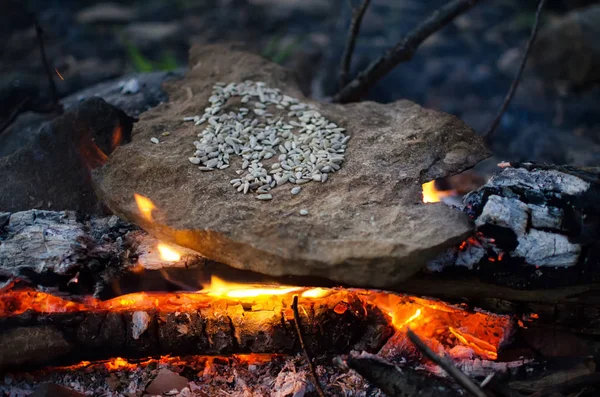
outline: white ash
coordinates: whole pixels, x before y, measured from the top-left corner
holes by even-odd
[[[528,213],[528,208],[526,204],[516,199],[503,197],[495,195],[491,195],[485,205],[481,213],[474,223],[479,227],[488,224],[495,225],[511,229],[519,236],[525,234],[527,229]]]
[[[581,250],[581,245],[570,243],[567,236],[559,234],[532,229],[529,233],[518,238],[518,245],[512,254],[515,256],[523,257],[528,264],[539,266],[562,267],[569,267],[577,264]]]
[[[539,229],[547,229],[562,230],[562,220],[565,212],[561,209],[556,207],[544,206],[532,204],[527,204],[528,207],[531,213],[531,219],[532,227]]]
[[[520,168],[507,168],[490,180],[489,184],[498,187],[511,187],[520,186],[527,189],[541,190],[547,192],[558,192],[564,194],[574,195],[583,193],[589,189],[590,185],[589,183],[575,176],[554,170],[538,170],[530,171]]]
[[[246,81],[242,83],[218,83],[214,85],[209,105],[201,116],[184,117],[184,121],[192,121],[197,125],[204,125],[202,132],[198,134],[199,140],[194,142],[194,153],[188,160],[203,171],[222,170],[228,168],[234,156],[241,156],[241,170],[235,170],[240,179],[231,183],[238,192],[245,194],[249,191],[255,191],[264,197],[271,189],[288,183],[300,185],[314,181],[325,182],[329,174],[338,171],[344,161],[349,137],[342,128],[323,117],[313,106],[300,102],[295,98],[282,94],[279,89],[266,87],[264,82]],[[225,105],[231,97],[241,97],[241,105],[236,112],[224,110]]]
[[[132,335],[133,339],[138,340],[141,335],[147,330],[151,317],[144,311],[135,311],[132,316]]]

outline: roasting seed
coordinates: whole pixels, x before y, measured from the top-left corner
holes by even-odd
[[[243,194],[253,191],[261,193],[258,197],[271,195],[266,193],[271,189],[289,182],[299,185],[313,181],[326,182],[329,173],[337,172],[343,163],[349,137],[344,133],[345,129],[329,121],[319,113],[313,105],[308,105],[281,93],[278,89],[269,88],[264,82],[247,81],[237,83],[216,83],[209,99],[210,106],[206,107],[201,115],[185,117],[183,121],[193,121],[196,126],[208,121],[198,136],[198,140],[193,142],[193,156],[187,159],[202,171],[223,170],[234,164],[232,155],[242,156],[241,169],[235,170],[239,178],[231,180],[231,185]],[[241,97],[242,106],[235,112],[227,106],[228,99],[235,96]],[[291,189],[292,194],[298,194],[301,190],[298,185]],[[157,138],[151,138],[152,143],[161,143]],[[278,109],[272,115],[267,109]],[[263,165],[264,159],[269,161]]]
[[[150,140],[151,142],[155,144],[159,144],[160,140],[159,142],[158,138],[154,137],[153,136]]]
[[[300,215],[305,216],[309,214],[309,211],[305,209],[301,209],[299,212]]]
[[[258,200],[270,200],[274,197],[270,194],[261,194],[257,196],[256,196]]]

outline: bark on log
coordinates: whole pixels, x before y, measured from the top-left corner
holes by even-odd
[[[15,316],[0,318],[0,371],[29,368],[46,365],[69,365],[85,360],[101,360],[115,357],[136,358],[169,354],[174,355],[217,355],[251,353],[297,353],[300,348],[290,307],[294,295],[274,296],[257,301],[251,306],[232,299],[222,299],[194,294],[149,296],[147,309],[128,310],[126,301],[123,306],[63,313],[44,314],[27,311]],[[394,332],[387,318],[377,307],[363,303],[353,292],[339,291],[327,297],[316,300],[300,298],[300,313],[307,346],[314,352],[340,354],[355,349],[376,352]],[[3,303],[8,304],[5,293]]]

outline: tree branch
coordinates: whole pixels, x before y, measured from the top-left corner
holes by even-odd
[[[454,0],[437,10],[431,15],[420,25],[408,34],[394,47],[388,51],[378,59],[372,63],[353,80],[342,88],[333,98],[334,102],[346,103],[359,100],[361,95],[387,74],[400,63],[411,59],[418,48],[426,39],[446,25],[459,15],[465,12],[482,0]]]
[[[428,358],[437,364],[447,372],[451,377],[455,379],[457,383],[474,396],[479,397],[487,397],[486,393],[476,384],[461,371],[445,358],[439,356],[432,351],[412,330],[408,329],[407,331],[407,335],[413,344]]]
[[[535,19],[528,42],[517,73],[512,83],[501,107],[499,111],[487,130],[483,135],[488,142],[493,137],[500,122],[514,95],[523,73],[533,44],[537,35],[540,17],[545,1],[546,0],[539,0],[535,16]]]
[[[48,79],[51,92],[52,107],[54,112],[55,111],[58,113],[62,113],[63,109],[60,103],[56,86],[54,82],[53,75],[49,64],[46,55],[44,41],[43,36],[44,32],[36,17],[33,17],[33,22],[35,27],[40,49],[43,65]]]
[[[362,20],[371,0],[364,0],[359,8],[352,8],[352,19],[344,52],[340,69],[339,84],[340,90],[347,83],[349,71],[357,37],[359,33]]]

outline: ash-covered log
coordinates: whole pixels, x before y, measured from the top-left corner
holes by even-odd
[[[95,306],[90,303],[72,303],[61,313],[43,313],[30,310],[18,314],[21,301],[27,300],[18,292],[2,294],[1,304],[5,310],[14,302],[15,315],[0,318],[0,346],[11,347],[0,349],[0,370],[51,365],[69,365],[85,360],[100,360],[114,357],[137,358],[169,354],[176,355],[220,355],[244,353],[294,353],[300,351],[291,308],[293,293],[257,299],[252,305],[230,298],[223,299],[202,294],[143,295],[120,298],[103,305]],[[307,347],[320,355],[346,353],[353,349],[376,352],[394,332],[389,320],[377,306],[363,303],[354,292],[338,291],[320,299],[300,298],[300,311]]]
[[[165,261],[161,259],[157,248],[159,241],[136,227],[115,217],[78,216],[74,211],[57,212],[53,211],[30,210],[13,213],[0,213],[0,280],[17,279],[34,285],[79,295],[88,294],[103,297],[129,292],[122,290],[121,286],[115,284],[124,273],[130,275],[141,268],[153,271],[161,271],[166,265],[170,268],[159,276],[161,289],[168,289],[168,272],[173,273],[178,271],[199,268],[205,261],[197,253],[179,247],[180,257],[176,260]],[[131,287],[139,287],[137,291],[152,289],[150,285],[138,285],[140,282],[129,276]],[[152,276],[148,274],[148,283],[152,284]],[[175,285],[176,289],[182,289],[180,285]]]

